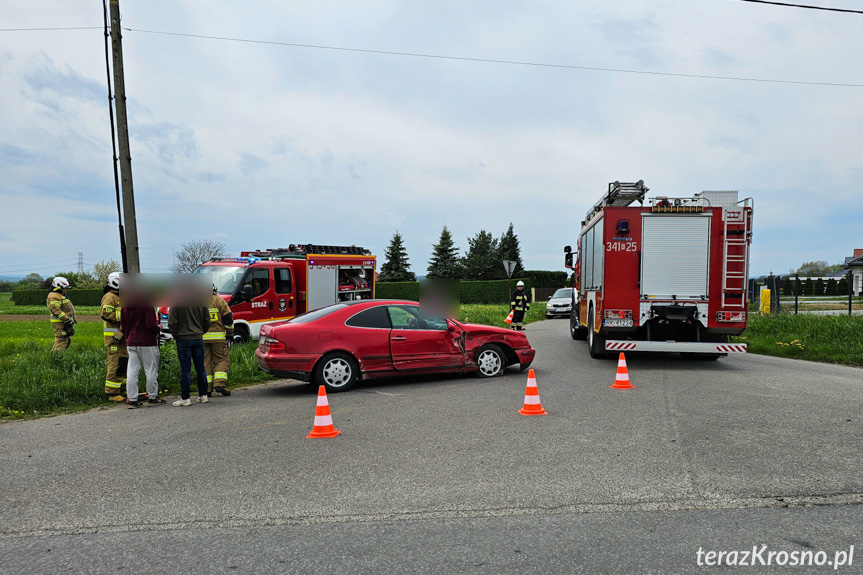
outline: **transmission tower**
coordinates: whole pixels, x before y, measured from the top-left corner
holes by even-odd
[[[83,275],[84,273],[83,254],[84,253],[80,252],[78,253],[78,257],[77,270],[78,274]]]

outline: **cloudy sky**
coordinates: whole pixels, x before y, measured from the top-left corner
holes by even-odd
[[[166,272],[180,243],[196,239],[222,240],[230,252],[302,243],[359,244],[381,256],[396,229],[404,236],[414,272],[423,273],[444,224],[450,228],[463,252],[469,238],[482,228],[499,237],[513,221],[527,268],[561,270],[563,245],[575,242],[580,220],[611,181],[644,180],[656,195],[685,196],[702,190],[733,189],[756,200],[751,273],[785,272],[808,260],[839,262],[863,245],[863,72],[860,67],[863,15],[780,7],[730,0],[435,1],[121,0],[126,82],[142,270]],[[87,265],[109,258],[120,259],[108,113],[101,0],[0,1],[0,275],[49,274],[74,268],[80,251]],[[809,0],[814,5],[861,9],[856,0]],[[86,30],[5,31],[12,28],[92,27]],[[683,74],[781,81],[775,82],[692,78]],[[245,42],[161,34],[155,32],[240,39]],[[480,62],[470,58],[540,64],[544,66]],[[435,55],[449,58],[414,57],[380,52]]]

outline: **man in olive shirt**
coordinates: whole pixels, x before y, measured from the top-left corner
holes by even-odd
[[[208,386],[204,360],[205,355],[204,342],[204,334],[208,331],[211,322],[208,306],[199,305],[179,306],[175,305],[170,308],[168,322],[168,328],[177,345],[177,353],[181,370],[181,399],[173,402],[172,406],[191,406],[190,394],[191,388],[191,364],[194,363],[196,373],[198,394],[197,403],[208,403]]]

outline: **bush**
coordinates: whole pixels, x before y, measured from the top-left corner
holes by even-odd
[[[416,301],[419,299],[419,282],[377,282],[375,289],[375,297],[378,299],[396,299]]]
[[[509,304],[511,293],[510,289],[515,290],[516,283],[520,279],[514,278],[510,280],[474,281],[462,281],[459,286],[460,300],[461,304]],[[530,295],[531,284],[530,280],[526,279],[522,279],[525,283],[525,291]]]
[[[103,289],[67,289],[67,296],[75,306],[100,306],[103,294]],[[16,306],[31,305],[39,305],[43,306],[46,304],[47,296],[50,290],[38,289],[20,289],[12,291],[12,299]]]
[[[532,270],[522,271],[521,275],[529,280],[532,287],[537,288],[559,288],[568,286],[567,280],[569,276],[568,272],[560,271]]]
[[[515,286],[519,279],[515,278],[511,280],[471,281],[462,281],[458,282],[459,299],[461,304],[509,304],[511,294],[510,289],[515,290]],[[377,284],[375,290],[375,298],[380,299],[402,299],[416,301],[420,298],[420,282],[387,282]],[[520,281],[525,281],[525,289],[529,294],[532,285],[530,279],[524,278]]]

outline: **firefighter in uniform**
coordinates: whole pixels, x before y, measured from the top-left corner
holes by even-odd
[[[208,395],[212,396],[214,391],[226,396],[231,395],[231,391],[227,389],[227,379],[230,360],[228,342],[233,336],[233,323],[232,312],[223,298],[219,296],[216,286],[214,284],[212,299],[209,309],[211,323],[208,331],[203,336],[205,347],[205,364],[208,386]]]
[[[511,308],[513,315],[511,329],[516,330],[524,330],[523,326],[523,322],[525,314],[529,309],[530,303],[528,294],[524,291],[524,281],[518,281],[516,290],[512,293],[511,300]]]
[[[126,373],[128,361],[128,353],[125,340],[120,329],[121,309],[119,293],[120,281],[120,272],[114,272],[108,275],[107,284],[104,289],[104,294],[101,301],[100,316],[103,321],[103,329],[104,343],[108,350],[108,359],[104,390],[108,401],[122,402],[126,384]]]
[[[74,306],[66,296],[70,283],[66,278],[59,276],[52,279],[52,290],[47,297],[46,305],[51,313],[50,321],[54,332],[54,340],[53,351],[64,351],[71,345],[71,338],[74,334],[73,324],[76,323]]]

